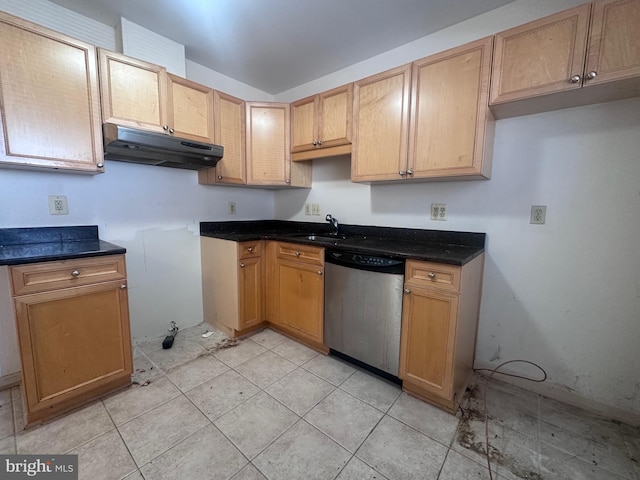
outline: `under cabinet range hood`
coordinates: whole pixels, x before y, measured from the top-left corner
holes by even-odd
[[[111,160],[184,169],[197,170],[215,166],[222,157],[224,150],[222,146],[188,140],[167,134],[157,133],[121,126],[110,123],[103,123],[105,155],[105,160]]]

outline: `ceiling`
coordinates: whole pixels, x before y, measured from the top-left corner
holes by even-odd
[[[123,17],[185,46],[188,59],[271,94],[279,93],[422,37],[446,27],[506,4],[514,0],[182,0],[50,0],[54,3],[113,27]]]

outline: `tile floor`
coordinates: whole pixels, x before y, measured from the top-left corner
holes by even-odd
[[[201,336],[208,328],[205,324],[179,332],[172,350],[161,350],[161,340],[140,344],[134,348],[134,386],[36,428],[24,430],[21,419],[20,392],[17,388],[0,392],[0,453],[79,453],[80,478],[90,480],[110,479],[145,480],[184,479],[283,480],[316,479],[360,480],[371,479],[489,479],[486,466],[483,398],[486,380],[478,376],[465,401],[466,415],[453,416],[408,396],[396,386],[332,357],[324,356],[273,331],[265,330],[234,344],[218,332],[206,339]],[[615,423],[493,379],[487,394],[490,446],[494,479],[640,479],[640,429]]]

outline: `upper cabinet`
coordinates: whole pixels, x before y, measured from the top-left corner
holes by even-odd
[[[490,103],[495,114],[500,118],[595,103],[640,95],[640,0],[599,0],[592,4],[586,4],[497,34],[493,63]]]
[[[213,125],[213,93],[212,89],[167,73],[165,68],[99,48],[100,80],[103,110],[103,121],[130,127],[140,128],[161,133],[173,134],[188,139],[213,143],[214,130]]]
[[[488,108],[489,83],[492,39],[487,38],[416,61],[412,64],[385,72],[355,83],[354,96],[354,141],[352,149],[352,181],[378,181],[488,178],[490,172],[493,116]]]
[[[588,85],[594,86],[603,83],[628,79],[636,79],[635,85],[639,85],[640,71],[640,0],[601,0],[594,3],[586,61],[584,82]],[[636,88],[635,93],[640,95],[640,89]]]
[[[100,80],[103,110],[103,121],[125,126],[142,128],[158,132],[165,132],[164,126],[168,128],[167,121],[167,80],[165,68],[125,56],[121,54],[99,48]]]
[[[214,107],[215,143],[224,147],[224,158],[214,168],[198,170],[199,184],[223,184],[242,185],[247,183],[246,170],[245,139],[245,101],[218,91],[214,91]]]
[[[168,84],[168,126],[173,129],[176,136],[214,144],[214,92],[211,88],[172,74],[167,74]]]
[[[351,135],[353,91],[353,83],[316,95],[291,103],[291,151],[293,160],[305,160],[351,153]]]
[[[484,39],[428,57],[413,63],[412,74],[411,113],[409,132],[409,147],[406,178],[422,179],[439,178],[461,179],[488,178],[490,173],[493,132],[493,117],[488,107],[489,83],[492,47],[492,36]]]
[[[290,108],[288,103],[258,102],[246,102],[246,149],[247,183],[251,185],[272,186],[288,186],[311,187],[311,165],[307,162],[292,164],[291,160],[289,135],[290,123]]]
[[[403,179],[406,175],[407,147],[409,120],[409,102],[411,82],[411,63],[361,80],[354,83],[353,134],[351,177],[352,181],[374,181]]]
[[[103,172],[103,151],[100,112],[100,106],[95,47],[85,43],[4,13],[0,12],[0,108],[0,166],[16,168],[47,169],[58,169],[93,174]]]

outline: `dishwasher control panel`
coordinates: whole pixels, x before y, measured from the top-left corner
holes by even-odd
[[[327,262],[354,268],[391,273],[399,273],[403,272],[405,263],[404,259],[398,259],[386,257],[333,250],[326,252],[325,259]]]

